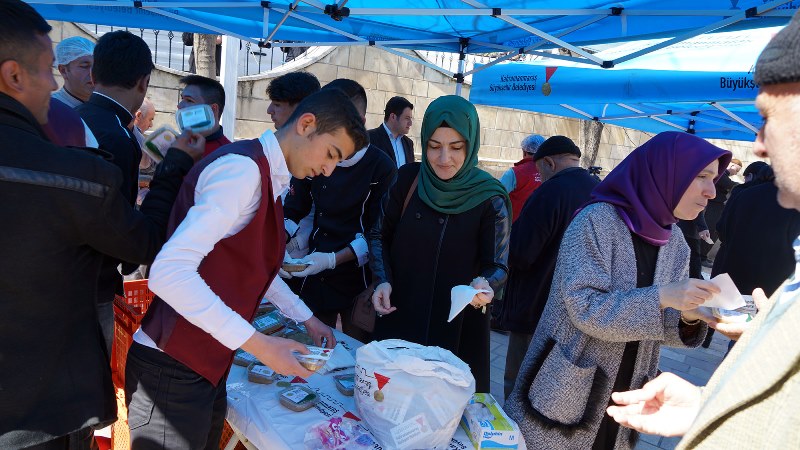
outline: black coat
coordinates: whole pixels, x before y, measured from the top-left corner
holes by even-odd
[[[394,181],[397,171],[391,160],[378,147],[370,146],[360,161],[349,167],[337,167],[329,177],[317,177],[310,179],[292,179],[290,191],[285,200],[284,213],[285,217],[297,223],[308,214],[313,204],[315,208],[314,225],[309,244],[310,251],[335,252],[347,247],[360,234],[365,236],[379,216],[381,199]],[[314,312],[340,311],[351,306],[354,299],[370,283],[371,275],[366,265],[359,267],[358,262],[354,260],[304,279],[298,293]]]
[[[374,145],[386,153],[396,165],[398,164],[394,153],[394,148],[391,143],[389,135],[383,125],[383,124],[375,128],[368,131],[370,142],[373,146]],[[406,164],[414,162],[414,145],[411,139],[404,135],[401,139],[406,160]]]
[[[112,384],[109,358],[101,333],[94,299],[103,254],[143,264],[151,262],[165,240],[166,224],[183,176],[192,167],[192,160],[184,152],[172,151],[159,168],[141,212],[135,211],[120,194],[122,178],[118,168],[100,157],[98,151],[58,147],[46,140],[34,118],[22,105],[0,93],[0,218],[0,248],[4,254],[0,261],[0,431],[0,448],[20,448],[50,440],[87,426],[112,423],[116,417],[116,401]]]
[[[727,204],[722,218],[717,225],[721,245],[714,262],[712,276],[723,273],[728,273],[742,294],[750,295],[755,288],[762,288],[769,297],[794,271],[796,265],[792,243],[800,234],[800,212],[793,209],[785,209],[777,203],[777,188],[774,183],[764,183],[743,190]]]
[[[511,217],[502,197],[492,197],[470,210],[456,215],[441,214],[425,204],[415,190],[402,217],[401,213],[406,196],[420,167],[420,163],[406,164],[399,169],[397,182],[391,187],[382,204],[381,216],[370,234],[370,263],[376,282],[390,282],[392,289],[390,300],[397,310],[376,320],[374,339],[399,338],[425,345],[438,346],[449,350],[469,364],[475,377],[477,392],[489,392],[489,315],[468,306],[451,322],[447,323],[450,307],[450,290],[457,285],[469,285],[476,276],[484,276],[497,294],[503,288],[507,275],[508,238]]]
[[[546,304],[549,294],[561,240],[577,209],[586,203],[598,181],[584,169],[576,167],[562,170],[545,182],[529,197],[511,231],[509,258],[509,279],[504,299],[494,305],[497,328],[524,334],[533,334]]]
[[[142,155],[141,147],[132,132],[126,127],[133,121],[133,116],[119,104],[95,92],[87,102],[77,107],[76,110],[95,136],[101,149],[113,155],[111,162],[121,170],[122,176],[121,193],[132,207],[135,203],[138,191],[138,183],[139,165]],[[116,268],[122,261],[109,257],[104,262],[98,282],[97,303],[106,303],[112,301],[115,294],[122,294],[122,277]]]

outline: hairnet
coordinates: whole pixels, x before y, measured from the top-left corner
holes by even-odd
[[[521,149],[526,153],[534,154],[539,147],[545,140],[545,138],[541,136],[536,134],[532,134],[523,139],[521,143]]]
[[[75,60],[81,57],[93,54],[95,44],[91,41],[85,38],[76,36],[62,40],[56,47],[55,54],[56,66],[61,65],[66,65]]]

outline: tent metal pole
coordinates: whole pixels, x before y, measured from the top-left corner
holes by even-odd
[[[621,57],[611,61],[615,65],[674,44],[691,38],[729,25],[747,19],[750,15],[749,10],[742,11],[723,20],[675,37],[657,44]],[[778,0],[759,6],[755,15],[757,16],[763,12],[776,8],[791,1],[792,0]]]
[[[347,37],[356,41],[367,41],[360,37],[335,28],[324,24],[315,20],[308,18],[297,13],[293,11],[292,16],[293,18],[314,25],[331,32]],[[271,8],[275,11],[281,13],[288,12],[281,8]],[[327,44],[330,45],[337,45],[335,44]]]
[[[541,51],[530,51],[525,54],[540,56],[548,58],[568,61],[586,64],[594,65],[593,61],[589,61],[585,59],[581,58],[577,58],[572,56],[562,55],[555,53],[549,53]]]
[[[702,106],[698,102],[698,107],[689,109],[681,110],[666,109],[666,111],[663,106],[658,106],[656,107],[650,106],[651,108],[655,108],[655,110],[648,112],[643,112],[632,115],[630,114],[607,116],[599,116],[604,120],[620,120],[641,118],[650,117],[667,116],[671,115],[678,116],[696,113],[701,109],[698,109],[709,103],[703,101]],[[640,105],[637,107],[641,108],[645,105]]]
[[[276,24],[271,33],[267,37],[266,35],[265,41],[269,42],[272,41],[274,36],[280,28],[288,18],[294,8],[299,0],[295,0],[295,1],[284,14],[280,21]]]
[[[747,128],[754,133],[758,133],[759,130],[757,129],[749,123],[720,104],[716,102],[712,102],[709,104],[729,117]]]
[[[516,26],[519,28],[529,32],[582,56],[586,59],[593,62],[598,65],[604,66],[604,61],[588,52],[540,30],[526,24],[520,20],[505,16],[498,16],[498,18],[508,23]]]
[[[651,117],[651,121],[652,120],[659,122],[682,131],[686,131],[686,128],[658,117]],[[640,114],[645,113],[642,111],[622,103],[617,103],[617,105],[624,108]]]
[[[240,40],[223,34],[222,41],[222,62],[220,72],[220,81],[223,86],[225,94],[225,106],[221,120],[221,125],[232,142],[236,136],[235,121],[237,109],[237,88],[238,74],[239,50]]]
[[[458,71],[452,76],[456,79],[455,95],[462,96],[462,89],[465,77],[464,73],[466,53],[470,40],[469,38],[465,38],[461,37],[463,38],[459,38],[459,52]]]
[[[567,104],[561,104],[558,106],[560,106],[590,119],[594,119],[595,117],[579,109]]]
[[[262,36],[267,36],[269,33],[269,8],[265,7],[263,9],[262,30]]]
[[[556,37],[527,24],[506,14],[494,15],[492,16],[495,17],[525,31],[529,32],[580,55],[594,62],[599,65],[603,66],[603,61],[595,56],[583,50]],[[460,0],[463,2],[476,8],[486,8],[486,6],[474,0]],[[608,13],[610,15],[610,9]]]
[[[313,0],[303,0],[303,2],[311,6],[311,7],[316,9],[315,13],[318,13],[318,11],[324,11],[326,5],[319,1]],[[310,12],[308,10],[304,12]]]
[[[693,120],[704,123],[731,128],[732,124],[724,122],[710,118],[697,115],[693,115],[690,113],[683,113],[679,114],[672,114],[677,117],[682,117],[691,116]]]
[[[476,40],[470,37],[470,43],[477,47],[479,46],[496,49],[502,51],[517,51],[518,48],[507,45],[503,45],[482,41]]]
[[[375,47],[387,52],[391,53],[409,60],[423,65],[444,73],[449,76],[453,76],[454,74],[438,66],[423,59],[412,56],[406,54],[401,51],[388,47],[384,47],[376,43]]]
[[[457,8],[351,8],[351,14],[363,16],[405,16],[409,15],[424,16],[490,16],[494,14],[493,7],[483,6],[472,10]],[[611,14],[610,8],[584,9],[537,9],[515,8],[502,8],[503,15],[513,16],[579,16],[602,15],[607,16]],[[633,10],[623,10],[621,15],[642,16],[671,16],[675,17],[716,16],[728,17],[732,15],[734,10],[723,9],[715,10],[649,10],[645,11]]]
[[[464,73],[464,76],[472,75],[473,74],[510,59],[522,53],[519,52],[513,52],[501,57],[497,58],[484,65],[473,69]]]
[[[466,76],[476,73],[506,60],[510,59],[519,54],[530,54],[529,52],[543,45],[549,41],[543,40],[539,42],[523,48],[517,51],[496,59],[480,67],[473,69],[463,74]],[[557,37],[561,37],[605,18],[605,16],[598,16],[587,20],[554,35]],[[483,42],[473,40],[472,42],[477,46],[486,46]]]
[[[257,44],[260,42],[255,39],[241,35],[235,32],[227,30],[198,21],[156,8],[148,8],[147,10],[151,12],[199,27],[216,33],[222,35],[228,35],[236,37],[239,39]]]

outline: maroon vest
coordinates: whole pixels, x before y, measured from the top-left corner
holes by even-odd
[[[518,218],[526,201],[530,196],[542,183],[540,175],[532,157],[525,157],[514,165],[513,169],[516,180],[516,187],[509,195],[512,204],[513,214],[512,223]]]
[[[186,176],[171,213],[167,233],[168,239],[194,204],[194,192],[199,175],[211,162],[226,154],[237,154],[249,157],[257,163],[261,176],[261,203],[251,222],[235,235],[222,239],[202,261],[198,269],[199,274],[212,290],[228,306],[248,321],[252,321],[260,302],[277,273],[284,255],[285,243],[283,239],[283,212],[280,200],[274,201],[268,161],[258,140],[248,140],[230,144],[210,157],[202,159]],[[221,344],[209,334],[189,322],[164,301],[156,296],[142,322],[142,328],[161,350],[190,368],[215,385],[222,381],[232,362],[234,352]]]
[[[206,143],[204,152],[203,157],[206,157],[219,148],[223,146],[232,143],[223,134],[220,138],[211,140],[207,140]]]

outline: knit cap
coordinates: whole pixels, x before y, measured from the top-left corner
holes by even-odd
[[[581,152],[577,146],[571,139],[565,136],[553,136],[543,142],[534,155],[534,160],[537,161],[542,158],[549,156],[551,157],[556,155],[565,154],[573,154],[579,157],[581,156]]]
[[[756,64],[754,80],[759,86],[796,82],[800,82],[800,13],[796,13],[788,25],[772,38],[760,55]]]

